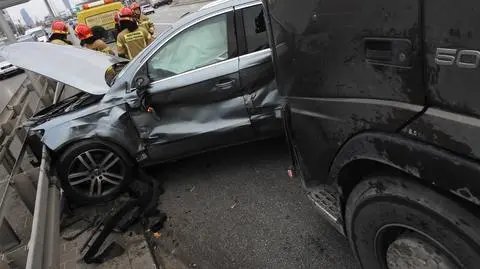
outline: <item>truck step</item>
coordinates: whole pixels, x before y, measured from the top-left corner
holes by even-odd
[[[338,197],[338,193],[333,187],[329,186],[322,185],[308,190],[307,197],[314,203],[321,213],[339,232],[344,235],[343,222],[339,206]]]

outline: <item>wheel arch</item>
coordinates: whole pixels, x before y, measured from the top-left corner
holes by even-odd
[[[50,148],[48,144],[45,144],[50,153],[52,159],[52,163],[55,163],[65,151],[73,145],[80,142],[88,140],[93,140],[98,141],[105,142],[108,144],[112,144],[121,149],[133,160],[135,160],[135,154],[123,146],[121,142],[110,138],[111,137],[99,136],[86,136],[84,137],[78,137],[74,139],[69,140],[59,145],[54,148]]]
[[[41,141],[49,150],[52,154],[53,157],[58,156],[66,149],[70,146],[80,141],[91,139],[96,139],[105,141],[116,145],[124,150],[134,160],[140,146],[140,142],[134,130],[128,128],[128,126],[122,126],[122,128],[115,127],[94,123],[84,123],[76,125],[67,123],[56,126],[52,128],[48,128],[44,130],[44,134]]]
[[[472,160],[460,157],[452,153],[436,147],[395,134],[377,133],[362,133],[350,139],[338,152],[331,166],[329,179],[329,183],[338,186],[340,191],[342,211],[345,207],[345,202],[354,187],[368,175],[375,173],[387,172],[403,175],[423,185],[433,189],[467,207],[480,207],[480,180],[477,179],[480,174],[480,165]]]

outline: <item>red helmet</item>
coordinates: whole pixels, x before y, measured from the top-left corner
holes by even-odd
[[[140,6],[137,2],[133,2],[130,7],[131,11],[132,10],[140,9]]]
[[[92,37],[93,35],[92,30],[86,25],[81,23],[76,26],[75,31],[76,34],[79,39],[82,40]]]
[[[119,15],[119,20],[132,20],[133,12],[130,8],[125,7],[121,9],[120,8]]]
[[[119,12],[115,12],[114,15],[114,20],[117,25],[120,19],[120,15]]]
[[[52,23],[51,30],[52,28],[52,33],[61,34],[68,34],[68,28],[66,24],[62,21],[55,21]]]

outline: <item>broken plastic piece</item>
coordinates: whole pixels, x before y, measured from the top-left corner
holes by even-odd
[[[125,249],[117,243],[113,242],[109,245],[108,245],[104,251],[95,257],[94,256],[91,260],[92,263],[96,263],[100,264],[112,259],[121,255],[125,252]]]
[[[287,173],[290,179],[292,179],[296,177],[296,173],[294,168],[292,167],[290,167],[287,171]]]
[[[165,221],[167,220],[167,215],[164,213],[160,213],[158,217],[158,221],[153,225],[151,226],[149,230],[153,233],[155,233],[162,229],[163,229]]]

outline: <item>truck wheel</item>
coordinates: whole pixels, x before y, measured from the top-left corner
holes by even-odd
[[[134,167],[133,163],[123,149],[114,144],[96,139],[91,140],[83,140],[71,146],[65,150],[58,160],[56,167],[57,175],[59,178],[63,189],[70,202],[77,204],[93,204],[105,202],[115,198],[122,192],[125,191],[132,179],[132,170]]]
[[[375,176],[367,179],[356,186],[349,197],[346,206],[346,230],[353,250],[364,269],[464,269],[476,269],[480,263],[480,220],[454,202],[427,188],[400,177],[386,176]]]

